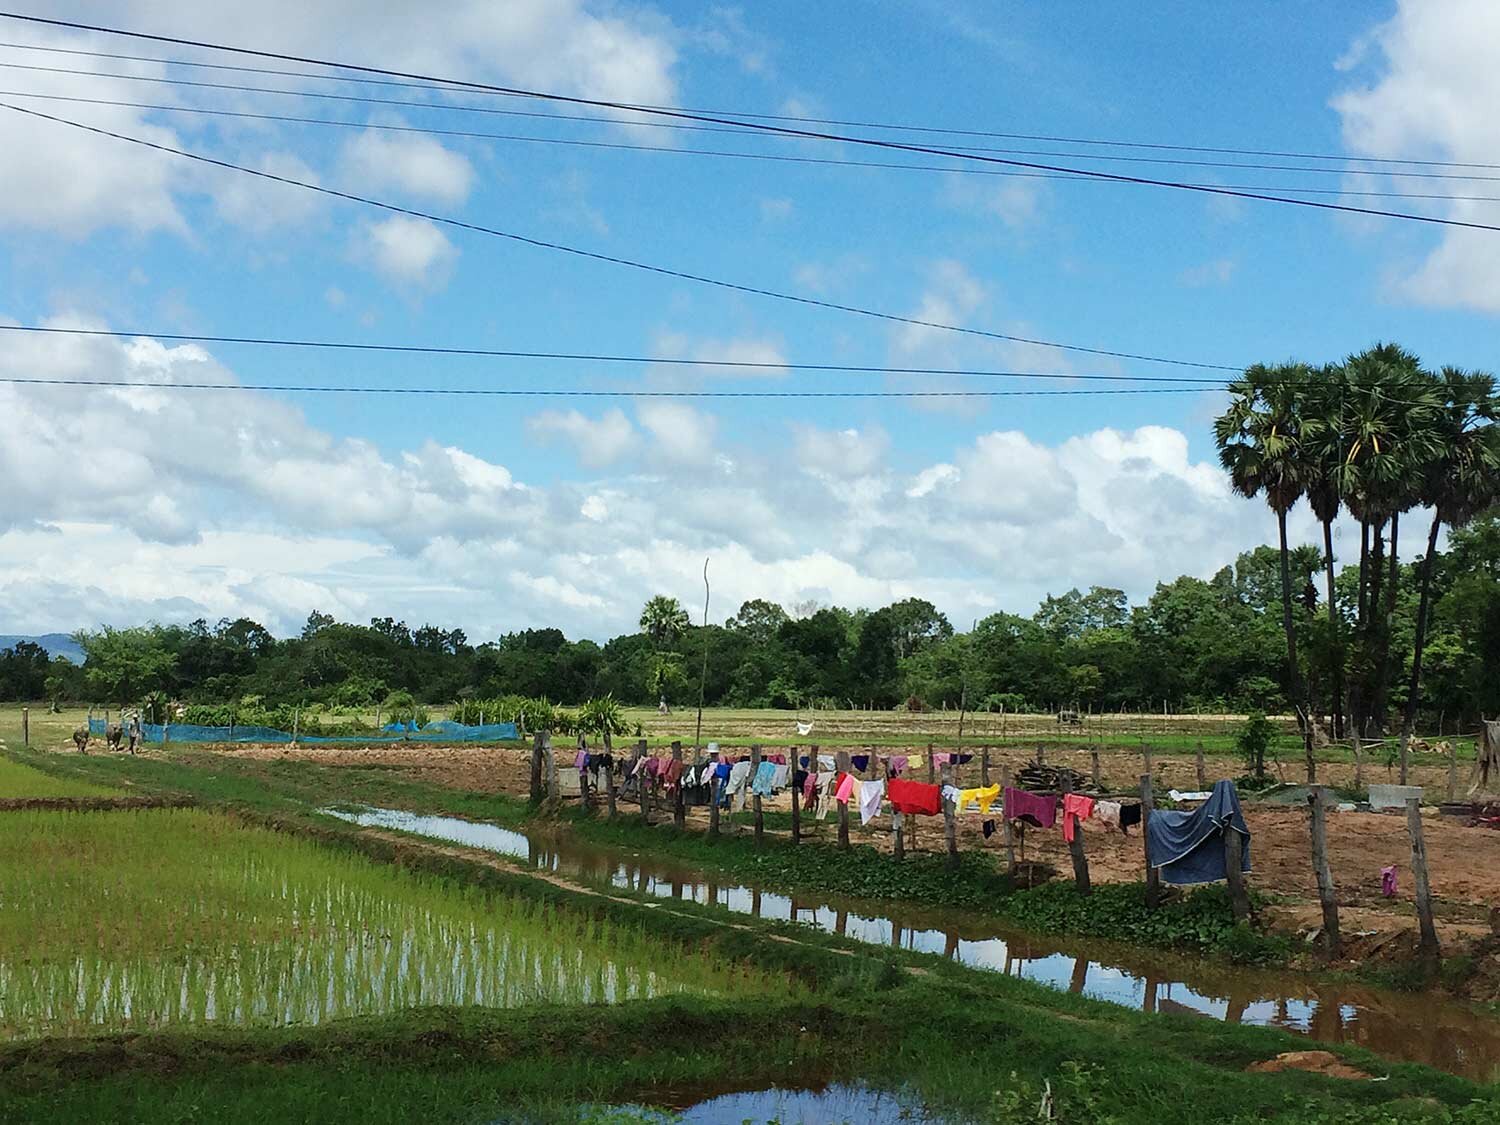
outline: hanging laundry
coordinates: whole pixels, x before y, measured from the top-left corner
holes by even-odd
[[[1216,783],[1206,803],[1193,811],[1155,810],[1148,823],[1148,862],[1159,870],[1162,881],[1180,886],[1224,880],[1227,875],[1222,834],[1226,828],[1244,836],[1242,852],[1242,871],[1250,871],[1250,834],[1242,813],[1237,793],[1232,782],[1222,780]]]
[[[909,757],[906,755],[892,755],[889,760],[887,773],[891,777],[897,777],[904,773],[908,766]]]
[[[581,773],[585,772],[588,767],[588,755],[587,751],[583,749],[579,749],[575,756],[574,764],[576,769]]]
[[[835,799],[846,806],[854,792],[856,782],[854,776],[849,773],[843,773],[838,779],[834,795]]]
[[[984,821],[982,827],[983,834],[986,839],[993,835],[996,827],[996,822],[992,819]]]
[[[790,766],[784,762],[774,763],[771,785],[774,792],[786,787],[790,776]]]
[[[1120,829],[1120,824],[1121,807],[1119,802],[1104,800],[1096,800],[1093,815],[1106,829]]]
[[[1063,834],[1066,841],[1070,843],[1075,839],[1079,822],[1087,818],[1092,814],[1095,802],[1093,798],[1079,794],[1069,793],[1062,796],[1063,826]]]
[[[675,791],[682,777],[684,764],[681,760],[673,759],[667,761],[661,773],[661,779],[667,791]]]
[[[1122,804],[1119,822],[1122,834],[1128,835],[1127,828],[1141,824],[1143,817],[1143,806],[1138,803],[1133,804]]]
[[[799,736],[804,737],[812,733],[815,724],[811,722],[805,723],[797,721],[795,725]]]
[[[886,789],[893,808],[898,812],[915,814],[936,815],[940,810],[940,787],[936,785],[898,779],[891,779]]]
[[[883,780],[864,781],[860,786],[859,799],[859,809],[862,825],[867,825],[878,816],[885,792],[886,784]]]
[[[939,769],[948,764],[954,756],[950,753],[946,752],[934,752],[931,756],[934,767]]]
[[[970,788],[960,790],[955,812],[963,812],[966,805],[973,803],[977,803],[982,813],[987,813],[994,802],[1001,794],[1001,786],[997,784],[982,788]]]
[[[865,772],[869,769],[870,755],[852,755],[850,761],[855,770],[861,772]]]
[[[913,769],[921,768],[924,763],[924,757],[920,754],[908,755],[908,766]]]
[[[752,790],[754,794],[764,797],[769,797],[772,793],[772,781],[774,777],[776,768],[775,763],[762,761],[756,770],[752,784]]]
[[[943,785],[941,788],[941,799],[945,802],[951,802],[956,806],[961,791],[956,786],[948,785]]]
[[[1005,788],[1004,793],[1004,815],[1009,820],[1023,820],[1038,828],[1051,828],[1055,826],[1057,809],[1057,798],[1052,796],[1042,796],[1013,788]]]
[[[820,771],[834,771],[837,767],[835,757],[831,755],[818,755],[818,764]]]
[[[1381,868],[1381,892],[1384,897],[1391,898],[1397,894],[1397,866],[1389,865]]]

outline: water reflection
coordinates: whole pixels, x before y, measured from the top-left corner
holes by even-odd
[[[863,942],[943,955],[956,961],[1149,1012],[1181,1013],[1238,1023],[1279,1027],[1323,1041],[1357,1043],[1387,1057],[1418,1062],[1485,1081],[1500,1080],[1500,1021],[1486,1017],[1464,1004],[1430,995],[1396,993],[1354,985],[1321,983],[1298,975],[1194,963],[1186,970],[1180,962],[1133,950],[1102,949],[1091,943],[1037,937],[965,915],[812,895],[790,895],[716,880],[686,867],[564,838],[533,837],[494,825],[393,810],[372,809],[356,812],[324,811],[357,824],[401,830],[492,851],[528,862],[534,867],[666,898],[689,900],[767,919],[801,922]]]

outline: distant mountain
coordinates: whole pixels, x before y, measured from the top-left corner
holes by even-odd
[[[12,648],[17,642],[30,641],[40,645],[52,656],[61,656],[76,664],[84,664],[84,654],[81,648],[68,634],[58,633],[51,633],[37,636],[13,635],[0,635],[0,649]]]

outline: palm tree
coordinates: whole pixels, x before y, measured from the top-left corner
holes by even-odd
[[[1407,780],[1408,750],[1419,702],[1421,669],[1437,540],[1441,526],[1461,527],[1500,498],[1500,428],[1493,424],[1500,412],[1493,376],[1448,367],[1438,376],[1445,402],[1435,421],[1437,444],[1434,456],[1424,465],[1421,502],[1433,510],[1425,555],[1420,567],[1420,593],[1413,645],[1413,656],[1400,744],[1401,781]]]
[[[690,623],[689,615],[677,599],[658,594],[646,602],[639,620],[639,626],[658,648],[673,644],[682,637]]]
[[[1344,369],[1338,365],[1327,365],[1319,373],[1319,377],[1305,395],[1308,405],[1303,418],[1304,473],[1307,501],[1323,529],[1324,556],[1323,567],[1326,577],[1326,607],[1332,650],[1329,688],[1333,738],[1341,738],[1343,731],[1343,656],[1340,632],[1340,619],[1335,590],[1335,561],[1333,547],[1333,525],[1342,507],[1344,464],[1342,446]]]
[[[1308,783],[1316,782],[1310,708],[1305,698],[1297,657],[1286,515],[1305,490],[1300,457],[1302,388],[1312,383],[1313,373],[1307,365],[1292,363],[1273,367],[1254,365],[1228,387],[1232,398],[1229,408],[1215,421],[1215,437],[1223,467],[1229,472],[1233,488],[1248,499],[1264,494],[1278,521],[1284,633],[1287,645],[1289,685],[1294,704],[1302,714]]]

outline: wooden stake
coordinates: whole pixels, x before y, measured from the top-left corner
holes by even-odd
[[[534,735],[530,773],[530,798],[533,803],[539,803],[543,798],[542,780],[543,776],[542,767],[542,758],[543,736],[542,732],[538,732]]]
[[[1447,798],[1450,802],[1456,800],[1458,780],[1457,775],[1457,744],[1456,739],[1450,746],[1448,758],[1448,773]]]
[[[610,731],[606,729],[603,734],[604,750],[606,761],[604,773],[606,792],[608,819],[614,820],[617,815],[612,740]]]
[[[675,787],[673,820],[675,828],[682,829],[685,825],[685,811],[684,790],[679,771],[678,782]],[[671,746],[672,754],[672,759],[680,768],[683,761],[683,749],[680,741],[674,740]]]
[[[948,858],[949,868],[956,868],[959,864],[956,829],[956,815],[955,800],[944,794],[941,804],[944,821],[944,829]],[[942,772],[942,783],[945,790],[953,785],[954,767],[951,763],[944,766]]]
[[[927,775],[927,783],[932,784],[935,780],[935,765],[933,759],[933,744],[929,742],[927,745],[927,757],[926,761]]]
[[[1013,829],[1011,821],[1005,813],[1004,790],[1010,788],[1011,778],[1008,764],[1001,763],[1001,784],[1002,788],[1001,805],[1002,836],[1006,854],[1007,870],[1007,875],[1014,875],[1016,866],[1015,842]]]
[[[547,773],[547,789],[548,797],[551,801],[560,802],[561,798],[560,782],[554,749],[552,743],[550,732],[544,731],[542,735],[543,741],[543,750]]]
[[[1426,959],[1435,962],[1439,955],[1439,944],[1434,922],[1431,894],[1419,800],[1415,798],[1408,798],[1406,802],[1408,827],[1411,840],[1413,872],[1416,892],[1416,908],[1418,916],[1420,933],[1419,950]]]
[[[22,707],[22,725],[23,747],[29,749],[29,707]]]
[[[792,786],[791,799],[791,843],[795,845],[800,842],[801,833],[800,810],[802,799],[802,789],[796,785],[795,780],[800,754],[797,747],[793,746],[790,753]],[[811,772],[815,763],[815,754],[810,753],[807,770]]]
[[[1152,747],[1148,744],[1142,744],[1142,751],[1144,759],[1145,770],[1148,775],[1154,775],[1153,764],[1153,752]]]
[[[763,812],[761,795],[756,792],[752,792],[754,835],[755,843],[760,846],[763,842]],[[758,745],[751,745],[751,778],[752,790],[761,765],[762,755],[762,748]]]
[[[1322,787],[1314,787],[1308,798],[1312,847],[1312,856],[1323,920],[1323,949],[1328,958],[1337,957],[1341,949],[1338,908],[1335,888],[1328,859],[1326,833],[1326,814]]]
[[[1092,781],[1093,785],[1096,790],[1102,790],[1102,781],[1100,753],[1097,747],[1091,750],[1091,767]]]
[[[1250,908],[1248,894],[1244,881],[1243,864],[1243,838],[1239,832],[1230,825],[1226,825],[1223,831],[1227,881],[1229,886],[1233,916],[1238,923],[1249,918]]]
[[[1088,865],[1083,838],[1082,825],[1075,816],[1072,837],[1068,843],[1077,889],[1081,895],[1091,895],[1091,885]],[[1072,785],[1070,777],[1064,774],[1061,786],[1066,808],[1066,797],[1072,794]],[[1068,814],[1064,812],[1064,824],[1066,827]]]
[[[1040,765],[1045,765],[1045,746],[1039,742],[1037,746],[1036,757],[1037,763]]]
[[[1196,774],[1198,787],[1201,792],[1208,788],[1207,784],[1204,746],[1201,740],[1196,743]]]
[[[850,845],[849,834],[849,817],[848,802],[836,801],[838,816],[838,844],[840,848],[848,849]],[[850,769],[850,754],[846,751],[837,751],[836,756],[836,763],[838,771],[842,773],[848,773]]]
[[[580,807],[586,813],[590,808],[590,795],[587,766],[578,770],[580,790]],[[586,753],[586,735],[579,734],[577,740],[577,749]]]
[[[1159,873],[1151,863],[1149,836],[1149,822],[1154,806],[1151,774],[1149,772],[1140,778],[1142,812],[1141,827],[1146,866],[1146,902],[1148,909],[1155,910],[1160,900],[1160,884]]]
[[[893,825],[894,841],[893,850],[894,858],[898,860],[904,859],[905,854],[904,837],[904,821],[905,815],[898,811],[893,813],[892,821]]]

